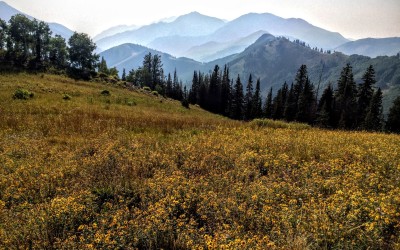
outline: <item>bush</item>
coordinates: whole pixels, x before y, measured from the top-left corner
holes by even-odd
[[[185,99],[182,99],[181,103],[183,107],[187,108],[188,110],[189,108],[189,103],[188,99],[184,98]]]
[[[255,127],[260,127],[258,128],[264,127],[275,128],[282,128],[293,129],[297,130],[310,129],[311,127],[310,125],[301,123],[291,122],[286,122],[277,120],[263,119],[254,119],[254,120],[250,122],[250,126]]]
[[[70,95],[66,94],[63,95],[63,100],[67,100],[66,101],[73,99],[72,98]]]
[[[13,99],[26,100],[34,97],[34,93],[31,92],[27,90],[23,89],[17,89],[14,94],[13,97]]]
[[[150,92],[151,91],[150,87],[146,87],[148,86],[144,87],[143,88],[144,91],[149,91]]]
[[[101,95],[106,96],[110,96],[110,91],[106,90],[103,90],[101,93]]]
[[[158,96],[160,94],[156,91],[152,91],[152,93],[154,96]]]

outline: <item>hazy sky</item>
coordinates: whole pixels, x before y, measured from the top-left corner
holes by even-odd
[[[122,24],[131,24],[141,25],[148,24],[166,17],[177,16],[194,11],[207,15],[229,20],[250,12],[263,13],[268,12],[286,18],[293,17],[302,18],[314,25],[332,31],[337,31],[347,38],[385,37],[400,36],[400,0],[274,0],[227,0],[223,1],[213,0],[143,0],[139,1],[129,0],[105,0],[101,1],[97,0],[4,0],[10,5],[23,12],[45,21],[61,23],[73,30],[87,33],[93,36],[110,27]]]

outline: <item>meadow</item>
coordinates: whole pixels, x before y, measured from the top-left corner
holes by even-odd
[[[391,134],[322,130],[305,125],[267,120],[240,122],[209,113],[195,106],[185,109],[180,103],[141,89],[130,89],[106,84],[77,81],[62,76],[20,73],[0,75],[0,249],[285,249],[400,249],[400,135]],[[24,89],[34,94],[26,100],[12,99],[17,89]]]

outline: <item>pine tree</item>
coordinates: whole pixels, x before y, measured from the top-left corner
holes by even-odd
[[[208,96],[208,105],[207,109],[212,112],[217,113],[221,113],[221,79],[220,77],[219,66],[217,65],[216,64],[210,78],[210,82]]]
[[[231,101],[231,87],[229,73],[229,66],[228,68],[226,64],[224,67],[224,69],[221,84],[221,113],[226,116],[229,115],[230,111]]]
[[[378,88],[378,90],[374,92],[368,108],[367,110],[367,114],[363,123],[363,127],[365,130],[376,131],[381,131],[383,126],[382,102],[382,92],[380,88]]]
[[[252,112],[253,110],[252,118],[260,118],[262,115],[262,103],[261,96],[260,83],[260,79],[258,78],[256,83],[256,87],[253,98],[253,103]]]
[[[352,67],[348,63],[343,69],[340,77],[338,81],[338,88],[335,93],[336,105],[336,119],[338,119],[338,125],[340,128],[351,129],[355,127],[356,121],[357,102],[356,101],[357,90],[352,71]]]
[[[243,90],[243,86],[240,79],[240,76],[238,75],[236,82],[234,86],[233,94],[232,107],[232,118],[238,120],[244,119],[243,118],[243,107],[244,97]]]
[[[123,70],[121,79],[122,81],[126,81],[126,71],[124,67]]]
[[[168,73],[166,84],[165,95],[170,98],[173,98],[173,85],[171,75],[172,74]]]
[[[250,120],[254,117],[252,117],[253,111],[253,85],[252,76],[250,73],[246,89],[246,93],[244,99],[244,115],[246,120]]]
[[[303,89],[299,97],[298,104],[298,111],[296,115],[296,120],[302,122],[308,123],[311,124],[314,122],[315,110],[315,97],[314,88],[307,77],[303,87]]]
[[[272,117],[272,91],[273,91],[272,87],[271,87],[269,92],[268,93],[265,103],[264,110],[264,114],[265,118],[271,119]]]
[[[192,86],[189,92],[189,101],[191,104],[195,104],[198,103],[199,93],[199,79],[197,71],[194,71],[192,82]]]
[[[297,111],[297,99],[295,95],[295,92],[293,83],[292,82],[291,87],[288,93],[286,102],[285,103],[285,108],[283,116],[286,121],[293,121],[295,118]]]
[[[362,125],[363,121],[364,121],[367,114],[370,103],[373,96],[373,91],[372,87],[376,82],[375,77],[375,73],[374,69],[372,65],[370,65],[362,77],[363,81],[358,87],[357,111],[357,126],[358,126]]]
[[[390,132],[399,133],[400,133],[400,96],[398,96],[393,102],[393,103],[389,111],[388,117],[386,125],[386,130]]]
[[[277,120],[285,118],[284,117],[285,103],[286,103],[288,91],[288,86],[286,82],[282,85],[282,87],[277,92],[277,94],[273,100],[273,107],[272,118]]]
[[[141,86],[146,86],[152,88],[150,89],[154,89],[153,81],[152,68],[153,70],[152,62],[153,64],[152,55],[149,51],[149,53],[145,55],[143,60],[141,72],[141,78],[142,76],[141,82]]]
[[[324,91],[319,102],[318,106],[316,124],[321,127],[330,128],[334,127],[334,92],[332,87],[330,83]]]

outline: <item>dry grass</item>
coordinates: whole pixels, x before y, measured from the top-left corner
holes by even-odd
[[[196,107],[187,110],[177,102],[164,99],[142,91],[132,91],[94,83],[74,81],[58,75],[0,75],[0,223],[0,248],[67,249],[160,249],[369,249],[395,249],[400,247],[400,136],[372,133],[328,131],[306,127],[300,124],[289,124],[267,121],[248,123],[235,122],[206,112]],[[13,100],[12,95],[17,88],[27,89],[35,94],[32,100]],[[103,89],[110,90],[111,96],[100,95]],[[69,94],[70,100],[63,100],[64,94]]]

